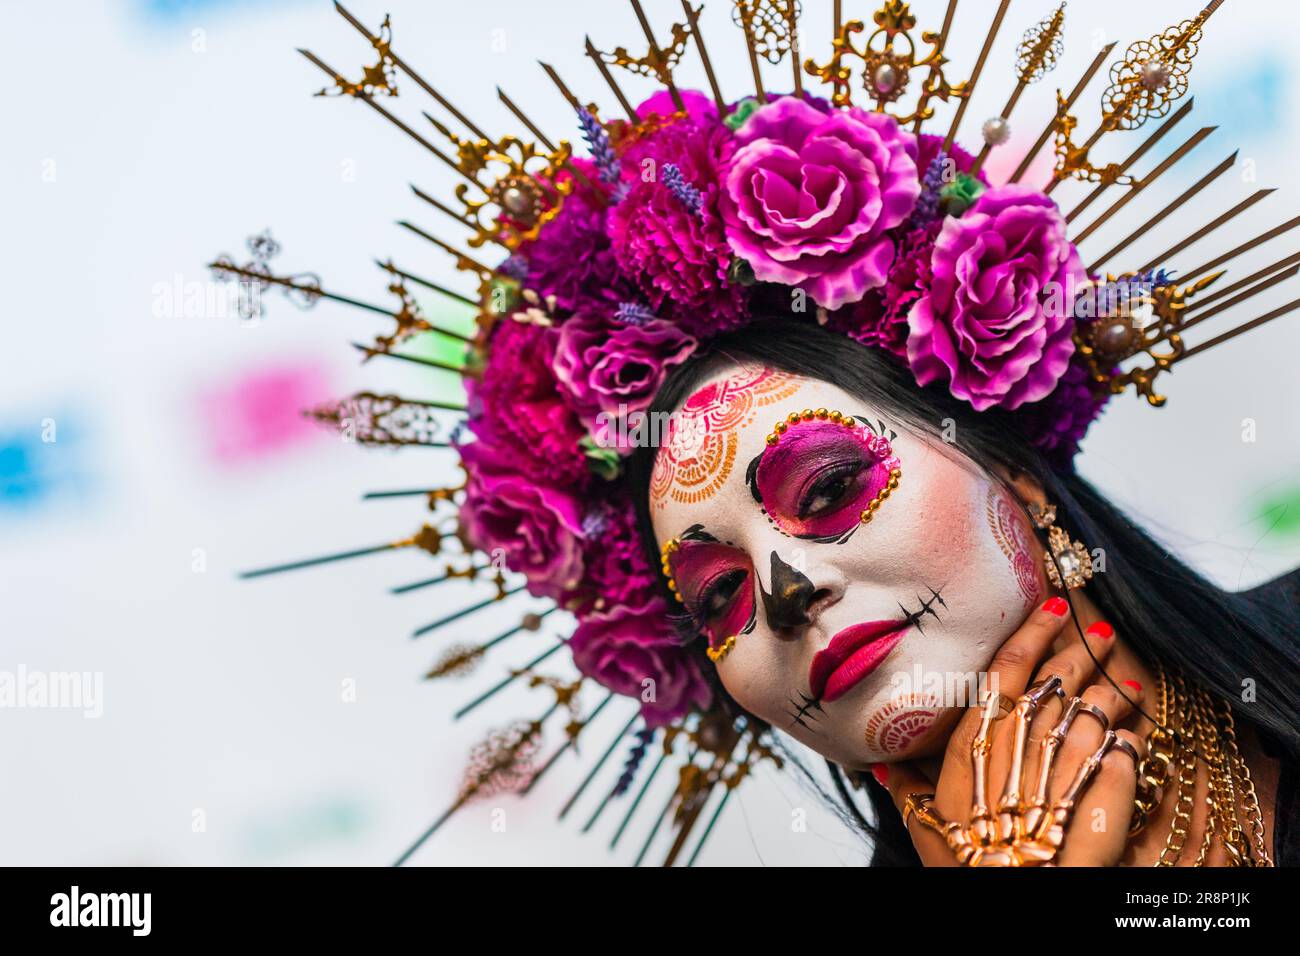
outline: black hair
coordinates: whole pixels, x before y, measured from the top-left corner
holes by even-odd
[[[1057,509],[1057,521],[1091,549],[1103,549],[1107,569],[1090,580],[1087,593],[1138,654],[1182,674],[1230,704],[1237,719],[1254,727],[1290,760],[1300,755],[1300,691],[1296,663],[1300,650],[1295,620],[1285,610],[1215,586],[1160,545],[1081,476],[1053,465],[1017,428],[1014,416],[996,409],[977,412],[939,387],[919,388],[905,367],[883,351],[863,346],[841,334],[792,318],[759,319],[742,330],[721,335],[668,374],[650,410],[651,416],[674,412],[698,383],[725,362],[761,364],[792,374],[833,383],[900,425],[949,440],[965,456],[991,473],[995,467],[1036,479]],[[868,834],[873,847],[871,865],[920,865],[887,791],[868,775],[863,783],[874,812],[869,822],[854,803],[839,768],[828,761],[832,783],[844,805],[839,812]],[[659,557],[648,504],[649,476],[657,448],[641,446],[627,462],[640,533],[654,567]],[[1249,706],[1242,706],[1244,680],[1254,680],[1256,696]]]

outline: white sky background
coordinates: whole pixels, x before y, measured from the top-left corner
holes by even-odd
[[[329,289],[385,303],[384,281],[370,258],[392,256],[416,272],[468,289],[439,253],[392,225],[407,216],[450,238],[455,230],[408,193],[408,183],[449,193],[452,174],[359,102],[310,98],[326,78],[292,50],[305,45],[346,74],[371,61],[368,45],[324,2],[71,3],[0,3],[11,92],[3,100],[5,346],[0,351],[0,433],[36,429],[47,416],[72,426],[75,484],[44,503],[0,508],[0,670],[102,671],[104,717],[63,710],[0,710],[0,863],[388,863],[451,800],[467,750],[492,727],[545,708],[541,694],[514,687],[487,713],[449,724],[451,711],[543,644],[518,637],[466,682],[429,685],[419,679],[445,643],[482,640],[514,622],[511,610],[476,616],[456,635],[410,640],[412,629],[472,599],[451,587],[391,598],[386,589],[436,573],[419,553],[385,555],[243,584],[233,577],[241,569],[404,537],[422,518],[416,499],[360,502],[360,492],[455,482],[446,452],[368,452],[325,437],[230,468],[211,463],[197,395],[277,364],[323,368],[335,395],[366,388],[420,396],[428,377],[390,362],[358,367],[346,343],[381,329],[366,316],[330,304],[302,314],[277,296],[256,329],[227,318],[154,316],[157,284],[207,279],[203,264],[223,250],[243,257],[243,237],[269,226],[285,247],[278,268],[320,273]],[[1249,586],[1300,563],[1300,539],[1266,534],[1259,507],[1300,486],[1294,362],[1299,314],[1194,360],[1160,381],[1170,403],[1159,411],[1122,395],[1087,440],[1081,469],[1189,560],[1227,586]],[[600,46],[642,43],[634,15],[624,3],[353,1],[349,8],[373,29],[391,11],[395,49],[482,126],[504,133],[518,126],[494,98],[499,82],[549,135],[580,142],[571,114],[534,60],[550,60],[579,96],[614,105],[581,48],[585,32]],[[1198,108],[1153,155],[1162,156],[1201,124],[1222,128],[1135,207],[1146,216],[1237,147],[1247,161],[1128,255],[1138,263],[1262,186],[1292,186],[1296,81],[1283,42],[1300,24],[1292,5],[1232,0],[1212,21],[1190,77]],[[621,749],[563,827],[554,815],[631,710],[620,701],[585,737],[582,762],[566,756],[526,802],[504,797],[468,809],[419,854],[418,863],[630,862],[675,780],[664,771],[616,855],[606,852],[619,806],[586,838],[576,830],[619,771]],[[794,783],[764,770],[726,809],[701,863],[854,864],[862,849]],[[1101,43],[1142,39],[1195,12],[1194,3],[1073,2],[1067,10],[1066,53],[1056,73],[1027,93],[1012,121],[1017,143],[1032,139],[1050,115],[1052,88],[1071,86]],[[967,145],[1006,98],[1019,34],[1055,8],[1042,0],[1015,0],[962,128]],[[712,0],[703,28],[725,94],[750,92],[748,62],[724,0]],[[1300,196],[1288,187],[1169,266],[1187,268],[1295,214]],[[965,78],[996,4],[962,0],[949,49],[951,79]],[[804,2],[805,53],[822,58],[829,46],[830,2]],[[1083,250],[1097,255],[1138,223],[1125,214]],[[645,3],[661,37],[681,14],[678,2]],[[400,76],[402,116],[437,108]],[[1288,287],[1231,314],[1245,320],[1296,296]],[[1105,141],[1098,158],[1121,159],[1148,130]],[[1080,130],[1092,131],[1102,76],[1081,99]],[[1279,239],[1224,282],[1292,251]],[[943,0],[913,4],[924,28],[938,29]],[[682,85],[704,85],[693,51],[679,74]],[[1068,210],[1086,191],[1073,184],[1055,193]],[[792,809],[808,809],[808,832],[791,832]],[[789,87],[786,66],[767,72],[770,89]],[[1244,418],[1257,421],[1258,441],[1240,441]],[[357,702],[340,702],[342,681],[355,680]],[[491,830],[493,807],[505,808],[506,832]],[[845,2],[846,16],[870,14],[870,5]],[[195,548],[206,554],[206,572],[193,572]],[[650,87],[621,76],[630,96]],[[556,721],[545,754],[560,740]]]

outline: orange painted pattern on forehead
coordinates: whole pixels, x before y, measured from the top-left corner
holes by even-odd
[[[710,498],[726,481],[734,466],[738,443],[738,429],[750,423],[757,409],[773,404],[794,394],[801,384],[794,376],[766,367],[747,367],[706,385],[694,392],[670,419],[667,442],[657,455],[650,482],[651,500],[663,508],[669,499],[681,503],[696,503]]]

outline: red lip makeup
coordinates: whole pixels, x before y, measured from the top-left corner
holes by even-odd
[[[902,639],[910,627],[906,620],[867,622],[851,626],[837,633],[826,648],[815,655],[809,671],[809,684],[814,697],[825,702],[831,702],[841,697],[872,673]]]

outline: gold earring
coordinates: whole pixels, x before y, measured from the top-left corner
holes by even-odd
[[[1081,588],[1093,575],[1091,556],[1086,546],[1081,542],[1074,540],[1061,528],[1055,524],[1057,508],[1050,504],[1040,507],[1030,503],[1028,510],[1036,527],[1047,531],[1049,553],[1044,554],[1044,565],[1047,576],[1052,585],[1059,588],[1074,589]]]

